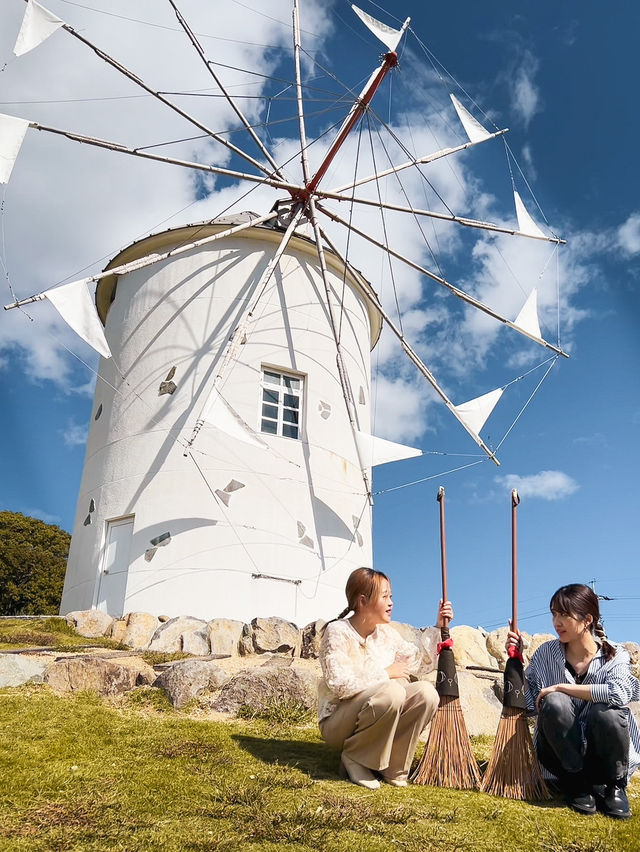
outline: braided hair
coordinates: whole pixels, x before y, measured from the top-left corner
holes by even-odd
[[[582,584],[570,584],[561,587],[555,592],[550,601],[550,609],[564,615],[568,615],[582,621],[591,616],[590,631],[599,640],[604,654],[605,660],[609,661],[615,656],[616,650],[609,642],[601,620],[598,597],[589,586]]]

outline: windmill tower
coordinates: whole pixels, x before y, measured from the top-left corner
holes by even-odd
[[[239,217],[167,231],[130,246],[111,262],[110,268],[236,229],[235,233],[127,275],[102,278],[95,296],[113,358],[102,359],[96,388],[61,612],[95,607],[116,615],[131,611],[249,619],[257,615],[278,615],[303,624],[318,616],[330,617],[341,608],[346,577],[357,566],[372,563],[371,510],[360,455],[368,477],[373,458],[368,440],[370,409],[370,352],[382,328],[370,285],[326,252],[331,297],[342,301],[340,345],[353,400],[357,431],[355,440],[336,367],[336,346],[313,241],[294,230],[283,256],[260,294],[272,256],[282,239],[282,229],[251,224],[250,214]],[[227,342],[253,302],[252,317],[215,392],[216,402],[187,453],[193,423],[220,371]]]

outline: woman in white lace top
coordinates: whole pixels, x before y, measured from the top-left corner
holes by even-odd
[[[379,788],[378,775],[386,782],[399,787],[406,787],[410,767],[420,733],[436,712],[439,699],[435,688],[428,682],[410,682],[409,678],[420,666],[420,652],[415,645],[405,641],[390,623],[393,604],[389,579],[383,573],[360,567],[350,574],[346,588],[347,606],[337,619],[327,624],[321,642],[320,659],[323,675],[319,696],[319,725],[322,736],[329,745],[342,750],[341,769],[353,783],[372,789]],[[452,619],[453,613],[450,602],[440,602],[438,624],[445,618]]]

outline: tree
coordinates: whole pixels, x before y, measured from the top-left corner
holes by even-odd
[[[0,513],[0,615],[57,614],[59,611],[71,535],[59,527],[19,513],[4,511]]]

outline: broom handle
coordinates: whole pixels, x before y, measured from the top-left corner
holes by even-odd
[[[445,494],[444,487],[439,487],[437,498],[440,509],[440,533],[441,555],[442,599],[444,603],[448,599],[447,594],[446,554],[445,516],[444,514]],[[445,629],[448,629],[449,621],[446,617],[443,622]]]
[[[520,501],[517,491],[515,489],[511,491],[512,505],[512,631],[517,632],[517,507]]]

